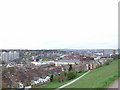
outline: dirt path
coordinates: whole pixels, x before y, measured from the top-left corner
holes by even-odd
[[[112,83],[109,87],[110,88],[118,88],[118,83],[120,83],[120,77],[119,79]],[[120,88],[118,89],[120,90]]]
[[[67,86],[73,83],[78,80],[84,76],[88,73],[91,71],[89,71],[85,73],[81,76],[70,82],[60,87],[59,87],[56,89],[54,90],[58,90]]]

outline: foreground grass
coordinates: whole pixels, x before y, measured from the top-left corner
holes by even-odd
[[[83,73],[77,73],[77,77],[73,79],[63,82],[54,81],[52,82],[46,83],[46,84],[35,87],[36,88],[57,88],[67,83],[68,83],[73,80],[84,74],[86,72],[81,72]]]
[[[64,88],[106,88],[107,87],[114,81],[118,78],[118,60],[115,60],[108,65],[103,66],[99,68],[95,69],[85,76],[72,84]]]

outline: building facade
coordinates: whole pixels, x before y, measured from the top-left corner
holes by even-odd
[[[19,57],[19,51],[13,51],[1,50],[0,53],[0,60],[2,60],[6,62],[20,58]]]

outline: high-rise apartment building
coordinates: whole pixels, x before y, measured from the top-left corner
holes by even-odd
[[[5,62],[17,59],[19,58],[19,52],[17,51],[10,51],[4,50],[0,52],[0,56],[1,60],[5,61]]]

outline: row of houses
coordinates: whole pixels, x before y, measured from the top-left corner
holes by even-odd
[[[18,83],[21,82],[23,82],[21,83],[25,86],[27,86],[31,85],[31,82],[32,80],[37,81],[39,79],[40,81],[40,78],[44,79],[48,76],[50,76],[54,74],[54,75],[59,74],[63,71],[62,70],[60,66],[56,67],[55,66],[51,64],[50,65],[36,66],[31,64],[29,65],[23,66],[21,65],[7,68],[3,68],[2,80],[3,88],[11,88],[9,87],[13,88],[17,88],[18,87]]]
[[[40,78],[37,80],[33,80],[31,81],[31,85],[29,86],[24,86],[22,82],[19,82],[18,84],[18,88],[27,88],[28,89],[36,86],[39,85],[43,84],[50,81],[50,77],[48,75],[45,79],[41,78]]]
[[[103,59],[95,60],[88,60],[90,61],[86,60],[87,61],[83,60],[81,62],[72,64],[73,71],[74,70],[77,72],[81,72],[95,69],[96,68],[105,64],[106,63],[113,61],[113,58],[101,58]],[[68,69],[69,65],[64,65],[66,66],[63,66],[64,71],[68,71]]]
[[[58,65],[52,64],[48,64],[37,66],[33,64],[30,63],[25,65],[19,65],[12,67],[8,67],[6,70],[2,69],[4,70],[2,78],[3,80],[3,87],[8,88],[12,87],[17,88],[17,87],[19,84],[19,82],[23,82],[21,83],[25,86],[29,86],[33,87],[37,85],[44,84],[46,82],[48,82],[51,75],[57,75],[63,72],[65,72],[69,71],[69,69],[70,65],[72,65],[72,69],[76,71],[77,72],[81,72],[90,70],[95,69],[95,68],[108,62],[110,62],[114,59],[110,58],[101,58],[103,59],[95,60],[90,59],[88,60],[89,59],[82,60],[79,62],[78,63],[74,62],[74,64],[63,64]],[[32,84],[31,82],[32,80]]]

